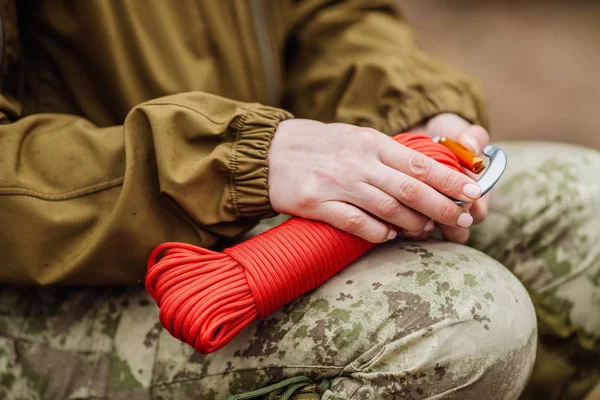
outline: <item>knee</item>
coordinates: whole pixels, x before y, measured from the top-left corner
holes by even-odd
[[[495,260],[474,250],[449,244],[443,244],[449,253],[459,251],[468,259],[452,272],[453,283],[465,294],[454,302],[458,317],[445,332],[439,332],[440,341],[449,355],[447,369],[454,372],[454,377],[445,383],[448,391],[462,393],[462,398],[474,398],[483,393],[496,393],[497,399],[510,399],[517,398],[526,385],[534,366],[537,340],[537,327],[535,311],[528,293],[519,280],[506,268]]]
[[[378,247],[361,262],[370,266],[368,276],[376,281],[380,294],[365,293],[362,299],[372,299],[386,311],[385,315],[373,329],[370,348],[354,360],[346,370],[348,375],[336,380],[333,390],[356,393],[357,398],[369,398],[368,391],[394,393],[390,397],[411,393],[423,397],[454,393],[462,398],[474,398],[487,390],[502,399],[516,398],[528,379],[535,359],[536,329],[535,313],[527,292],[516,278],[498,262],[473,249],[448,243],[391,244]]]
[[[461,332],[455,339],[474,337],[473,343],[480,344],[483,338],[488,345],[497,344],[498,348],[515,346],[519,341],[524,345],[536,331],[535,311],[528,293],[519,280],[499,262],[480,252],[468,247],[445,242],[420,244],[406,243],[381,246],[362,260],[371,267],[367,271],[370,280],[374,281],[370,286],[383,285],[379,290],[372,290],[388,310],[386,323],[393,323],[395,336],[402,337],[424,329],[438,329],[443,330],[452,326],[460,326]],[[363,294],[367,298],[375,294]]]

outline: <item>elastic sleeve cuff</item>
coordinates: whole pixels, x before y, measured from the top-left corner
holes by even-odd
[[[236,133],[236,140],[230,159],[230,163],[232,171],[230,184],[231,188],[231,202],[235,216],[240,217],[264,218],[276,215],[269,202],[268,179],[268,150],[279,122],[294,117],[289,113],[283,110],[258,104],[251,104],[244,107],[243,112],[239,117],[232,121],[232,127]]]

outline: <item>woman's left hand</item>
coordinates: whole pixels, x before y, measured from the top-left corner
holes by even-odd
[[[436,116],[431,119],[425,124],[414,129],[411,132],[427,134],[432,137],[439,136],[445,136],[458,143],[469,150],[480,156],[483,148],[488,145],[490,140],[488,132],[481,126],[473,125],[456,114],[445,113]],[[487,214],[490,195],[487,194],[475,202],[465,206],[469,211],[473,219],[474,224],[480,223],[486,218]],[[439,228],[444,238],[450,241],[458,243],[465,243],[469,238],[470,232],[469,228],[452,227],[444,225],[439,225]],[[404,232],[405,237],[417,240],[425,240],[430,236],[430,232]],[[476,175],[468,173],[472,178],[477,179]]]

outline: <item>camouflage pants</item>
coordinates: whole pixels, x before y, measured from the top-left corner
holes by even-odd
[[[600,153],[558,144],[501,144],[509,155],[510,166],[494,195],[488,219],[474,230],[472,247],[434,241],[421,244],[397,241],[380,246],[320,287],[262,321],[254,323],[224,349],[206,356],[170,337],[158,322],[156,308],[142,286],[79,288],[22,288],[4,287],[0,289],[0,399],[224,399],[231,394],[247,391],[299,374],[326,377],[332,382],[322,399],[515,399],[527,384],[525,399],[580,399],[600,378],[600,177]],[[536,307],[539,323],[539,336],[531,300]]]

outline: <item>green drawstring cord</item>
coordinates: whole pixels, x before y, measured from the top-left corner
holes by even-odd
[[[266,387],[253,391],[241,394],[234,395],[228,398],[231,400],[237,400],[256,399],[266,395],[270,395],[265,399],[272,400],[289,400],[298,390],[303,389],[302,393],[321,393],[329,388],[330,384],[328,380],[323,379],[317,386],[311,378],[304,376],[296,376]],[[305,391],[313,389],[311,391]]]

